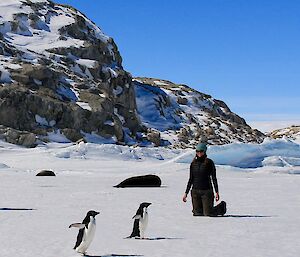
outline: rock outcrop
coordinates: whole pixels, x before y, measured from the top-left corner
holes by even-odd
[[[209,95],[199,92],[183,84],[176,84],[169,81],[158,79],[139,77],[134,79],[137,101],[137,111],[144,126],[152,129],[150,134],[153,139],[153,129],[156,129],[155,137],[157,142],[159,137],[161,142],[170,142],[173,146],[182,148],[194,146],[200,141],[212,144],[225,144],[233,142],[252,142],[259,143],[263,141],[265,135],[259,131],[251,128],[244,119],[232,112],[226,104],[222,101],[215,99]]]
[[[25,147],[32,148],[36,147],[38,143],[38,140],[35,134],[26,131],[22,131],[0,125],[0,139],[4,139],[6,142],[18,145],[20,145]]]
[[[273,131],[266,135],[269,136],[271,138],[275,139],[282,138],[284,137],[292,140],[296,140],[300,141],[300,126],[299,126],[293,125],[295,126],[285,127],[287,128],[278,129]]]
[[[78,11],[71,7],[55,4],[50,1],[29,1],[13,0],[6,4],[1,2],[0,17],[0,121],[2,125],[18,130],[25,130],[33,133],[46,135],[49,131],[61,130],[71,140],[77,140],[86,133],[95,133],[103,137],[114,137],[115,141],[124,142],[126,138],[135,138],[136,133],[139,129],[139,123],[136,113],[136,106],[133,86],[130,74],[123,70],[121,56],[113,39],[103,34],[97,26]]]

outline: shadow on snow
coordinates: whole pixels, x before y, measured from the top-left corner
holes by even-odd
[[[143,238],[145,239],[137,238],[135,239],[139,240],[175,240],[184,239],[182,238],[178,238],[164,237],[152,237],[150,238]]]
[[[35,210],[37,209],[27,208],[0,208],[0,211],[30,211]]]
[[[84,257],[133,257],[144,256],[142,255],[128,255],[124,254],[126,255],[122,254],[111,254],[107,255],[84,255]]]
[[[231,218],[229,217],[236,218],[270,218],[273,216],[258,215],[226,215],[222,216],[217,216],[220,217],[227,217]]]
[[[185,239],[183,238],[177,238],[173,237],[175,238],[169,237],[156,237],[144,238],[140,238],[136,237],[135,239],[135,237],[129,238],[131,237],[127,237],[123,239],[128,239],[143,240],[176,240]]]

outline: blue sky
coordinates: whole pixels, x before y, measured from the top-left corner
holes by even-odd
[[[96,0],[59,0],[55,2],[70,4],[84,13],[98,25],[104,33],[114,38],[123,58],[123,67],[135,76],[145,76],[165,79],[178,83],[186,84],[202,92],[210,94],[214,97],[225,101],[233,111],[245,118],[250,124],[264,130],[268,127],[284,126],[293,123],[300,123],[300,1],[296,0],[205,0],[150,0],[116,0],[112,1]]]

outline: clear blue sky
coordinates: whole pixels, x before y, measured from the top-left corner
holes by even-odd
[[[112,0],[57,0],[56,2],[72,5],[84,13],[100,27],[104,33],[114,38],[122,55],[124,68],[136,76],[146,76],[170,80],[176,83],[186,84],[202,92],[210,94],[214,97],[225,101],[233,111],[245,118],[249,122],[286,121],[287,126],[292,121],[300,124],[300,0],[189,0]]]

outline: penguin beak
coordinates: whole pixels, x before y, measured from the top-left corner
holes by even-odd
[[[147,203],[146,206],[147,207],[151,205],[153,203]]]

